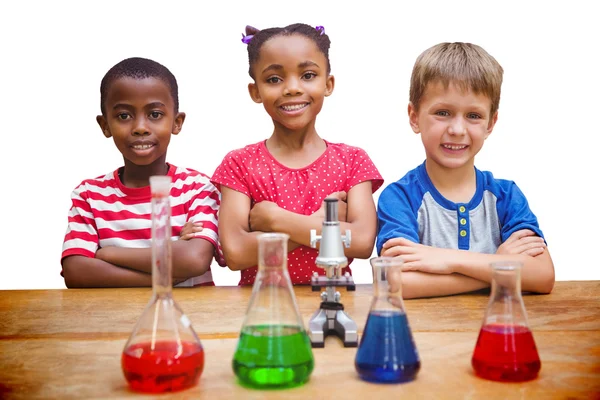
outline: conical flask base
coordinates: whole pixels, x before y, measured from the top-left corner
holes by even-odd
[[[472,359],[472,366],[477,376],[489,380],[509,382],[518,382],[531,380],[536,378],[541,368],[541,363],[532,333],[526,326],[518,326],[490,324],[481,328]]]
[[[415,379],[420,369],[420,361],[408,323],[406,315],[401,312],[387,311],[379,312],[375,311],[369,314],[355,361],[355,368],[361,379],[372,382],[381,383],[401,383]]]
[[[246,326],[242,330],[232,364],[234,372],[242,385],[254,388],[284,388],[298,386],[307,381],[314,367],[314,361],[308,336],[302,328],[297,326],[269,325],[262,326]]]
[[[153,296],[136,325],[122,353],[121,360],[123,373],[131,389],[135,391],[153,393],[169,392],[182,390],[197,384],[202,373],[204,365],[204,353],[203,348],[187,317],[176,304],[170,296],[159,297]]]
[[[191,387],[197,384],[204,366],[204,352],[202,346],[194,342],[165,341],[154,342],[143,342],[132,345],[125,349],[122,355],[122,366],[125,377],[131,389],[135,391],[154,393],[177,391]]]

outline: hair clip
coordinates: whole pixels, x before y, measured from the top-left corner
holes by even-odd
[[[260,30],[254,27],[247,25],[245,29],[245,35],[243,32],[241,41],[245,44],[249,44],[252,39],[253,39],[254,35],[261,31]]]
[[[321,36],[325,34],[325,28],[322,26],[317,26],[315,27],[316,31],[320,33],[320,37]]]
[[[241,41],[245,44],[249,44],[252,39],[254,35],[244,35],[242,32],[242,37]]]

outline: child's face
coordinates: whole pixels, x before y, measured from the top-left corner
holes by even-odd
[[[277,36],[267,41],[261,46],[259,59],[253,66],[256,82],[249,85],[249,91],[252,98],[255,102],[263,104],[265,109],[273,120],[276,127],[280,127],[291,131],[302,130],[314,122],[323,105],[324,98],[332,93],[334,85],[334,77],[327,75],[327,62],[326,58],[313,41],[299,34],[288,36]]]
[[[497,119],[497,114],[490,115],[491,101],[485,94],[476,94],[471,91],[462,91],[460,87],[452,83],[446,89],[441,82],[428,84],[421,102],[418,113],[413,105],[409,104],[409,118],[412,129],[416,133],[420,133],[426,154],[427,160],[432,162],[445,169],[452,169],[464,167],[472,168],[474,164],[474,157],[481,149],[485,140],[491,133]]]
[[[112,83],[106,96],[105,105],[106,115],[96,117],[106,137],[112,137],[116,146],[123,155],[125,163],[129,162],[139,166],[147,166],[156,162],[165,163],[166,153],[172,134],[177,134],[181,129],[185,114],[175,112],[174,102],[169,87],[164,81],[153,77],[140,79],[124,77],[116,80]]]

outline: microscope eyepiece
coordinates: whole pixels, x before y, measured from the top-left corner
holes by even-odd
[[[338,222],[338,199],[334,198],[326,198],[324,199],[326,208],[325,222]]]

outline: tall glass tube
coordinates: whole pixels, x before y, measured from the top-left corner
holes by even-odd
[[[190,321],[174,300],[172,294],[172,277],[170,207],[169,195],[171,184],[171,176],[152,176],[150,180],[152,199],[151,203],[152,235],[152,272],[153,292],[150,300],[134,328],[132,333],[124,348],[122,356],[122,368],[126,379],[133,390],[156,393],[181,390],[196,385],[204,367],[204,352],[200,341],[192,327]]]

